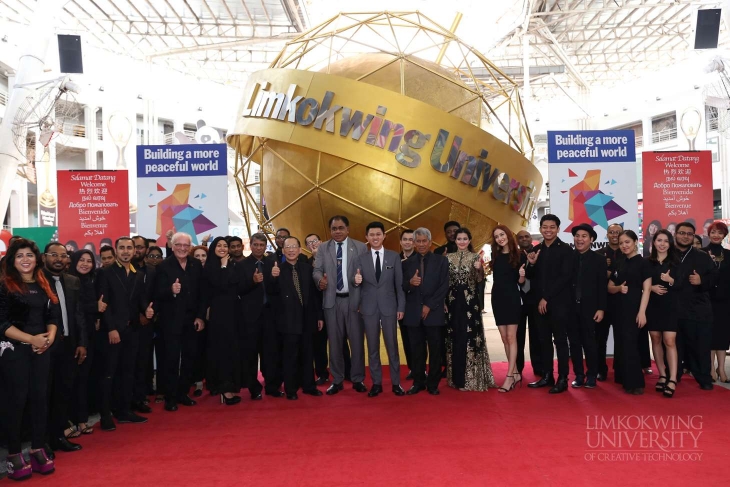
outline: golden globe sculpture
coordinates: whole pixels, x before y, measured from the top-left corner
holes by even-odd
[[[254,73],[247,82],[234,130],[227,135],[227,143],[236,150],[235,176],[244,217],[249,228],[257,224],[268,231],[284,226],[301,239],[311,232],[328,239],[327,221],[331,215],[342,214],[350,219],[350,235],[362,240],[367,223],[379,219],[394,236],[386,239],[386,246],[397,250],[399,230],[424,226],[432,231],[435,246],[443,241],[442,226],[447,220],[456,220],[471,229],[475,247],[491,239],[491,230],[500,222],[516,230],[530,217],[543,180],[531,161],[533,147],[516,84],[487,59],[420,12],[374,13],[339,14],[287,44],[269,69]],[[260,178],[253,178],[254,170],[260,169]]]

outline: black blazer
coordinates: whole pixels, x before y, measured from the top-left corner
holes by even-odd
[[[236,265],[236,269],[239,293],[243,312],[241,314],[244,326],[255,324],[265,310],[264,301],[265,289],[266,283],[254,283],[253,278],[256,268],[257,259],[252,255],[250,255]],[[265,277],[270,275],[274,260],[264,257],[262,260],[262,272]],[[270,299],[265,308],[269,308],[271,304]]]
[[[424,323],[425,326],[445,326],[444,304],[449,286],[449,266],[447,257],[429,252],[424,257],[425,274],[422,278],[422,285],[415,287],[410,286],[410,280],[420,268],[420,254],[414,253],[403,262],[403,287],[406,294],[406,304],[403,324],[407,326],[419,326],[421,322],[422,307],[425,305],[429,307],[430,311]]]
[[[175,256],[166,259],[155,268],[154,284],[155,288],[155,298],[153,307],[159,316],[159,323],[167,329],[182,331],[183,326],[190,324],[191,318],[197,318],[204,319],[206,314],[206,304],[201,289],[203,282],[203,267],[199,260],[187,256],[186,266],[184,270]],[[172,286],[178,278],[181,285],[181,292],[176,295],[172,293]]]
[[[82,301],[86,297],[82,292],[81,282],[78,277],[63,273],[60,277],[65,298],[69,331],[69,337],[76,346],[88,347],[88,338],[84,304]],[[43,271],[50,285],[52,291],[55,293],[55,281],[51,272],[44,268]],[[58,326],[57,336],[63,335],[63,324],[61,319]]]
[[[592,315],[599,310],[606,311],[607,307],[607,285],[606,281],[607,269],[607,262],[605,256],[599,254],[589,249],[583,254],[581,298],[581,309],[589,310]],[[574,300],[577,298],[578,261],[580,254],[577,250],[574,250],[574,258],[573,277],[571,284],[572,296]]]
[[[527,264],[526,269],[526,276],[530,281],[530,288],[535,291],[536,302],[539,303],[541,299],[545,299],[549,304],[554,303],[565,306],[569,305],[571,300],[571,282],[573,278],[573,265],[574,261],[573,250],[569,245],[557,238],[549,248],[550,255],[548,260],[543,254],[539,256],[535,265]],[[534,253],[546,248],[542,242],[534,247]]]
[[[101,316],[101,326],[107,331],[116,330],[120,332],[130,326],[138,326],[140,313],[144,313],[146,306],[144,299],[144,277],[132,265],[129,276],[121,263],[117,262],[104,269],[98,274],[99,288],[99,293],[108,307]]]
[[[272,277],[270,272],[266,274],[265,283],[273,306],[277,331],[281,333],[294,334],[313,333],[317,331],[317,321],[323,319],[322,302],[317,300],[316,285],[312,277],[314,269],[308,263],[298,260],[296,264],[296,268],[299,278],[302,303],[300,303],[294,284],[292,274],[293,267],[289,263],[280,264],[280,276]]]

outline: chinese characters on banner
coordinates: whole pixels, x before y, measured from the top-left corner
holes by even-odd
[[[58,217],[59,223],[59,240],[66,245],[69,250],[87,248],[97,255],[101,245],[112,244],[118,237],[129,235],[128,171],[124,170],[68,170],[57,172],[59,207]]]
[[[695,151],[691,152],[643,152],[643,254],[649,256],[653,238],[658,230],[665,229],[674,234],[677,223],[689,221],[696,227],[696,233],[702,236],[706,234],[705,228],[713,221],[713,202],[712,157],[711,151]]]

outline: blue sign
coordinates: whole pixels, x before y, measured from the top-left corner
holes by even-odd
[[[590,130],[588,131],[548,131],[547,135],[548,151],[548,163],[627,162],[636,162],[635,147],[635,132],[631,130]]]
[[[185,145],[143,145],[137,146],[137,178],[206,176],[218,176],[227,174],[227,146],[223,144],[189,144]]]

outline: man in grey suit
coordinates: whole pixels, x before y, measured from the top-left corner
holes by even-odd
[[[327,395],[334,395],[343,389],[344,371],[344,361],[342,348],[343,338],[347,334],[351,350],[351,377],[354,389],[358,392],[367,392],[367,388],[364,384],[364,336],[363,325],[358,313],[359,297],[359,289],[355,286],[356,260],[359,255],[368,251],[364,243],[349,238],[349,221],[346,216],[337,215],[330,218],[329,223],[331,239],[320,244],[316,255],[313,276],[323,294],[323,306],[330,348],[330,371],[333,377],[333,383],[327,390]]]
[[[397,336],[397,321],[403,318],[405,307],[405,293],[402,286],[402,267],[399,255],[393,251],[384,249],[385,229],[381,222],[372,222],[366,226],[366,238],[370,246],[370,251],[360,255],[357,259],[357,268],[354,280],[356,286],[360,287],[360,312],[363,318],[368,348],[369,364],[373,385],[367,396],[374,397],[383,391],[380,352],[380,339],[381,325],[389,361],[392,392],[398,396],[404,396],[405,392],[400,385],[400,366]]]

